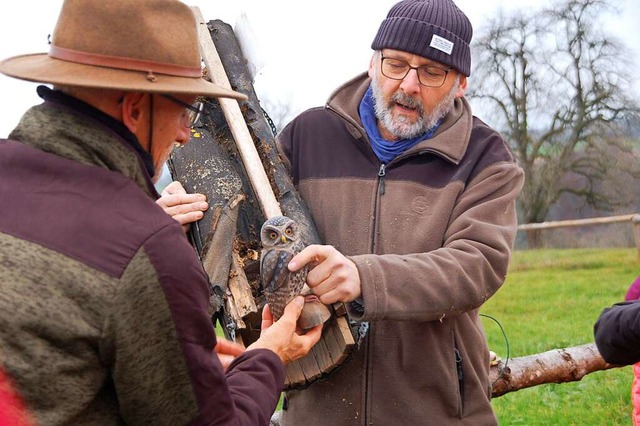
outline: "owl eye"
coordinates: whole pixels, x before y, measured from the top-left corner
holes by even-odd
[[[273,240],[276,239],[277,239],[278,235],[276,232],[273,231],[269,233],[269,238]]]
[[[285,231],[286,235],[290,236],[290,234],[291,236],[293,232],[292,228],[287,228]]]

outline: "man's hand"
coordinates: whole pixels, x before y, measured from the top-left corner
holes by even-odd
[[[310,269],[307,276],[307,284],[319,298],[321,302],[327,305],[337,302],[348,303],[361,296],[361,284],[358,270],[355,264],[332,246],[326,245],[310,245],[305,248],[292,259],[288,265],[289,270],[293,272],[308,264]]]
[[[247,350],[262,348],[270,349],[278,355],[283,363],[286,365],[306,355],[319,340],[321,336],[322,328],[322,324],[308,330],[305,334],[298,334],[296,327],[296,323],[304,304],[304,299],[299,295],[287,305],[282,316],[278,321],[274,321],[268,305],[265,305],[262,315],[261,334],[260,338],[248,347]]]
[[[225,371],[226,371],[229,366],[236,356],[237,356],[244,352],[245,348],[241,345],[237,343],[224,339],[218,337],[217,343],[214,349],[218,356],[220,360]]]
[[[155,202],[162,207],[165,212],[182,225],[185,232],[189,230],[189,224],[201,219],[208,208],[205,195],[201,194],[188,194],[180,182],[176,181],[171,183],[161,192],[161,197]]]

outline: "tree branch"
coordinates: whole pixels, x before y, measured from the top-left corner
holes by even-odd
[[[492,384],[492,396],[497,397],[510,392],[543,384],[579,381],[586,375],[598,371],[620,367],[604,362],[594,343],[563,349],[557,349],[538,354],[520,357],[509,360],[507,367],[501,362],[491,367],[490,376]]]

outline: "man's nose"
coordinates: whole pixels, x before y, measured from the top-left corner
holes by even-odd
[[[190,139],[191,135],[191,128],[186,126],[179,126],[175,141],[178,144],[183,145],[187,143]]]
[[[420,90],[420,84],[418,76],[418,72],[417,69],[410,69],[406,76],[404,77],[400,86],[405,93],[410,94],[418,93]]]

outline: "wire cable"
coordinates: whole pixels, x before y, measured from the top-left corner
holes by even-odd
[[[510,347],[508,339],[505,331],[503,327],[499,321],[495,317],[485,314],[479,314],[480,316],[488,318],[494,321],[499,327],[502,333],[505,342],[506,350],[506,355],[504,364],[500,368],[500,372],[498,376],[491,385],[492,387],[501,377],[502,379],[505,369],[507,368],[510,357]]]

